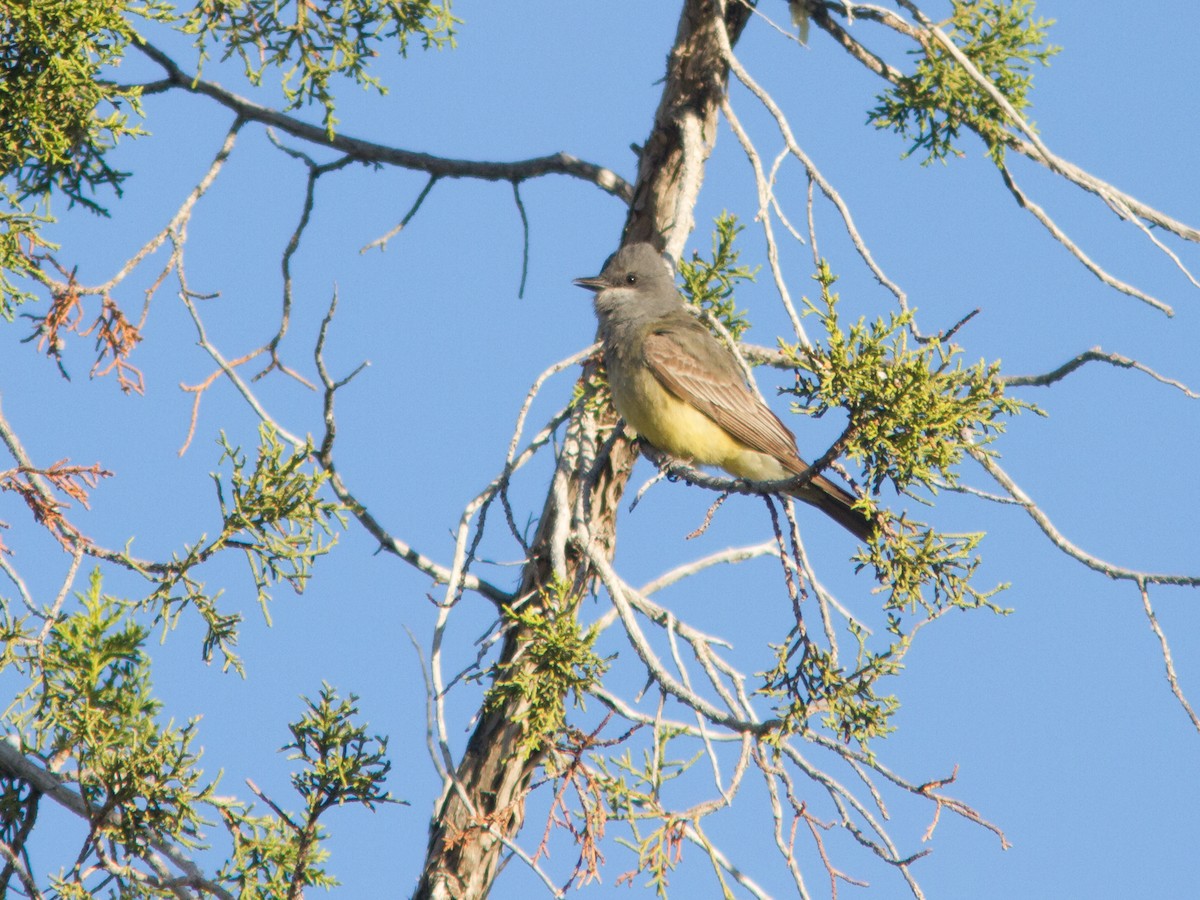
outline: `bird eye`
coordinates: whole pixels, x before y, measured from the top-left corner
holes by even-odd
[[[625,277],[626,283],[632,285],[637,283],[637,275],[633,273],[628,273]]]

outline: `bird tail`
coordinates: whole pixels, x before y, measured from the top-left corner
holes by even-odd
[[[819,509],[850,532],[860,541],[869,541],[878,528],[876,522],[860,509],[853,508],[856,498],[847,491],[822,476],[818,475],[810,482],[792,493],[794,497]]]

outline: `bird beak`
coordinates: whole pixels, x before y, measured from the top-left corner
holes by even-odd
[[[573,283],[578,286],[594,292],[599,292],[607,287],[606,282],[599,276],[574,279]]]

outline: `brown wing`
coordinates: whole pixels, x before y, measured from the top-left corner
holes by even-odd
[[[799,459],[794,436],[770,409],[746,386],[738,366],[730,351],[699,323],[683,312],[689,321],[666,323],[658,327],[644,340],[645,364],[665,388],[709,417],[738,440],[755,450],[775,457],[788,468],[798,472],[805,468]]]
[[[774,457],[789,470],[798,474],[808,467],[799,456],[794,436],[781,421],[745,384],[741,370],[731,352],[700,324],[683,311],[686,321],[668,321],[656,327],[644,342],[645,364],[666,389],[703,413],[748,447]],[[852,508],[857,498],[819,474],[809,483],[792,493],[797,498],[820,508],[861,540],[869,540],[875,529],[875,523],[859,510]]]

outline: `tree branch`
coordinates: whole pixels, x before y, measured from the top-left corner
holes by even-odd
[[[1139,581],[1138,586],[1145,612],[1151,628],[1159,641],[1161,653],[1164,663],[1167,680],[1172,692],[1189,718],[1194,728],[1200,733],[1200,720],[1180,687],[1174,665],[1173,659],[1166,636],[1159,624],[1150,601],[1148,589],[1144,581]]]
[[[89,822],[104,812],[90,806],[79,794],[68,787],[56,776],[28,758],[6,740],[0,740],[0,768],[10,776],[22,780],[72,813]],[[234,900],[233,895],[219,884],[203,875],[199,868],[176,847],[156,839],[149,839],[148,846],[168,860],[185,875],[185,884],[214,895],[224,900]],[[119,812],[113,810],[104,815],[116,822],[120,819]]]
[[[1180,381],[1162,375],[1134,359],[1119,354],[1103,352],[1098,346],[1081,353],[1052,371],[1040,375],[1018,376],[1006,376],[1001,379],[1007,387],[1048,386],[1064,378],[1089,362],[1104,362],[1116,367],[1131,369],[1143,372],[1161,383],[1176,388],[1192,399],[1200,399],[1200,394],[1193,391]]]
[[[350,156],[357,162],[389,165],[442,177],[518,182],[551,174],[567,175],[590,183],[628,203],[632,198],[632,187],[612,170],[576,158],[564,152],[508,163],[451,159],[399,149],[329,131],[239,96],[217,85],[185,72],[165,53],[138,35],[133,35],[133,45],[165,70],[170,86],[211,98],[237,113],[241,118],[271,126],[310,143],[338,150]]]
[[[1120,218],[1133,221],[1148,239],[1180,269],[1194,286],[1200,284],[1175,253],[1153,235],[1147,225],[1161,228],[1189,242],[1200,242],[1200,231],[1142,202],[1053,153],[1029,123],[991,80],[982,73],[943,30],[928,19],[912,0],[897,0],[913,17],[917,25],[911,25],[892,12],[878,7],[845,3],[816,3],[812,12],[813,20],[868,69],[893,84],[898,83],[903,75],[860,44],[829,16],[831,12],[877,21],[920,44],[927,52],[932,42],[941,46],[990,99],[995,102],[1018,133],[1009,132],[1002,138],[1004,146],[1044,166],[1064,179],[1097,196]],[[1019,190],[1005,166],[1000,164],[1001,173],[1018,203],[1032,214],[1091,271],[1115,289],[1142,300],[1171,315],[1170,307],[1111,276],[1079,250],[1045,212]]]
[[[1000,466],[992,457],[981,448],[968,444],[967,448],[972,457],[998,482],[1029,515],[1055,546],[1087,567],[1116,580],[1126,580],[1141,584],[1157,584],[1200,587],[1200,576],[1178,574],[1145,572],[1119,566],[1089,554],[1067,539],[1054,525],[1049,518]]]

